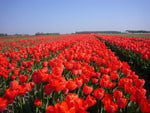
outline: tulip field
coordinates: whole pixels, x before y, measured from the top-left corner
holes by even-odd
[[[74,35],[55,35],[37,36],[15,37],[0,37],[0,112],[5,113],[150,113],[150,47],[150,38],[139,38],[92,34],[76,34]]]

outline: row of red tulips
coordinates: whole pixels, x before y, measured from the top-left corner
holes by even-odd
[[[146,85],[145,83],[144,88],[148,89],[147,90],[147,95],[150,94],[150,89],[149,87],[150,83],[150,79],[149,75],[150,71],[150,59],[143,59],[143,56],[140,54],[134,51],[130,50],[128,50],[120,46],[115,45],[113,42],[109,41],[107,41],[103,39],[97,35],[97,38],[104,41],[108,48],[110,48],[115,54],[116,55],[118,56],[121,61],[125,61],[129,63],[128,64],[132,67],[130,68],[135,71],[137,75],[138,74],[140,77],[141,78],[142,78],[146,80]],[[141,39],[144,45],[145,41],[147,41],[146,44],[147,42],[148,44],[148,40],[143,39],[143,40]],[[139,39],[136,40],[135,38],[134,41],[139,41]],[[149,48],[147,51],[148,53],[150,50]],[[115,40],[113,37],[112,40]],[[126,45],[128,44],[127,42]]]
[[[52,69],[52,73],[50,78],[49,85],[54,91],[60,91],[60,89],[66,92],[66,90],[69,92],[79,89],[74,92],[77,92],[78,96],[83,97],[78,99],[76,97],[75,101],[68,102],[67,96],[70,95],[75,95],[68,93],[65,100],[60,103],[58,103],[54,106],[49,106],[46,110],[47,113],[51,113],[68,112],[73,112],[77,113],[84,112],[86,113],[88,108],[95,105],[96,103],[101,102],[101,106],[98,107],[99,111],[106,111],[110,113],[123,110],[129,107],[133,107],[133,105],[130,106],[130,102],[136,104],[140,104],[140,109],[144,112],[149,112],[150,109],[148,108],[149,104],[149,100],[145,98],[146,90],[142,88],[145,82],[143,79],[139,79],[135,73],[130,70],[130,66],[127,63],[119,61],[117,57],[108,49],[103,42],[101,42],[93,36],[89,36],[89,38],[84,41],[80,42],[67,50],[68,51],[62,51],[62,54],[60,53],[57,58],[53,59],[52,62],[49,62]],[[61,75],[64,75],[62,85],[61,82],[56,84],[54,81],[59,79]],[[136,111],[129,111],[124,112],[138,112]],[[56,71],[58,67],[60,72]],[[65,71],[69,72],[67,73],[63,73],[65,69]],[[59,63],[55,64],[58,59]],[[68,73],[70,73],[69,79],[68,77]],[[69,80],[65,83],[65,79]],[[71,79],[70,76],[74,76]]]
[[[150,39],[146,38],[148,39],[141,38],[125,37],[121,36],[117,36],[103,35],[96,35],[99,37],[109,42],[114,44],[114,45],[122,47],[127,50],[131,50],[136,52],[142,55],[143,59],[147,59],[146,60],[150,58]]]
[[[13,101],[17,95],[24,95],[27,91],[31,91],[34,84],[31,79],[31,75],[33,71],[38,69],[41,68],[44,61],[52,58],[56,56],[59,52],[59,51],[71,46],[71,45],[80,40],[77,36],[68,36],[66,37],[62,36],[61,40],[58,38],[57,37],[58,42],[51,42],[44,40],[43,41],[41,40],[42,43],[40,45],[32,47],[23,48],[19,49],[21,50],[8,52],[2,53],[0,55],[0,74],[1,80],[0,78],[1,84],[0,82],[1,93],[0,91],[1,96],[4,95],[8,95],[3,97],[9,97],[9,96],[11,97],[6,99],[2,98],[0,99],[8,104],[0,105],[0,111],[1,111],[9,104],[13,102]],[[17,84],[19,83],[16,81],[20,81],[20,83],[24,83],[19,85],[18,86],[17,90],[11,90],[14,88],[7,88],[9,87],[9,82],[12,81],[10,84]],[[39,39],[33,41],[35,42],[35,43],[39,41]],[[14,85],[10,85],[10,86],[14,87]],[[4,103],[2,102],[0,102],[0,103]],[[14,95],[11,94],[13,93]]]
[[[62,40],[66,39],[65,40],[73,36],[71,36],[67,35],[69,36],[61,35],[62,36],[58,35],[54,35],[50,36],[49,35],[47,36],[32,36],[31,38],[31,36],[28,38],[22,38],[14,37],[20,40],[12,41],[1,41],[0,44],[0,53],[15,51],[17,51],[21,49],[23,49],[27,47],[31,47],[36,46],[40,44],[44,44],[48,43],[52,41],[52,42]],[[13,40],[12,38],[11,40]]]
[[[1,59],[4,59],[0,63],[1,66],[2,86],[6,86],[5,87],[2,94],[0,98],[0,111],[5,110],[8,105],[16,101],[15,99],[20,97],[31,91],[31,99],[34,99],[34,102],[32,101],[36,107],[36,111],[33,110],[33,112],[60,113],[85,113],[94,111],[95,112],[106,112],[110,113],[119,112],[141,112],[150,113],[150,101],[145,95],[146,91],[143,87],[145,82],[143,79],[139,79],[137,75],[131,70],[129,65],[125,62],[121,62],[115,54],[111,50],[107,48],[105,44],[94,36],[92,35],[71,35],[69,36],[65,36],[64,40],[56,42],[50,43],[52,42],[42,44],[32,47],[28,47],[20,50],[7,53],[7,52],[0,55]]]
[[[55,37],[59,37],[61,35],[41,35],[39,36],[19,36],[5,37],[0,37],[0,41],[3,41],[1,42],[5,41],[9,41],[13,40],[11,41],[15,40],[13,41],[18,40],[29,39],[33,39],[37,38],[35,39],[40,38],[44,38],[42,37],[46,38]]]

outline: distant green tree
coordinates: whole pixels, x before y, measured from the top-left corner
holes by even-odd
[[[0,36],[8,36],[7,33],[0,33]]]
[[[38,32],[34,34],[37,36],[42,35],[59,35],[59,33],[48,33]]]

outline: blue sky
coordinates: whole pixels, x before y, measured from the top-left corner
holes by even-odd
[[[145,30],[150,30],[150,0],[0,0],[0,33],[16,34],[15,33],[33,34],[37,32],[52,32],[67,33],[71,33],[77,31],[100,30],[114,30],[123,31],[128,29]]]

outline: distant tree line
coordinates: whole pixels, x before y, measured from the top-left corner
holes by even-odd
[[[59,33],[48,33],[38,32],[34,34],[37,36],[42,35],[59,35]]]
[[[8,36],[7,33],[0,33],[0,36]]]
[[[150,31],[140,30],[126,30],[127,33],[150,33]]]
[[[113,33],[122,33],[119,31],[78,31],[80,32],[75,32],[75,34],[93,34],[106,33],[110,33],[108,34]]]
[[[12,35],[5,33],[0,33],[0,35],[1,37],[6,36],[31,36],[28,34],[10,34]]]
[[[28,34],[13,34],[15,35],[11,35],[14,36],[31,36]]]
[[[12,35],[5,33],[0,33],[0,37],[9,36],[32,36],[28,34],[21,34],[15,33],[17,34],[10,34]],[[42,35],[61,35],[58,33],[48,33],[38,32],[34,34],[37,36]]]

